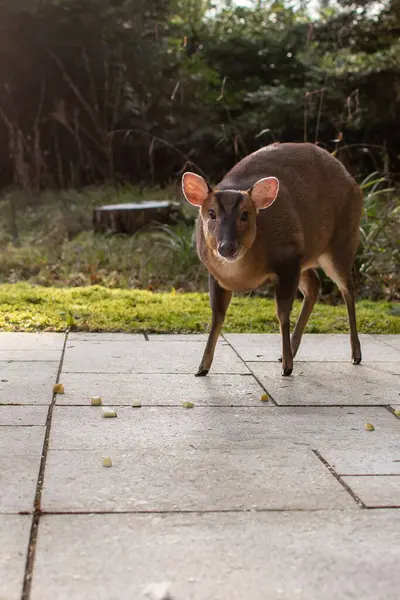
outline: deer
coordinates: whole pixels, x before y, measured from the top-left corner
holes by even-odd
[[[362,357],[356,322],[355,293],[352,269],[359,243],[359,229],[363,203],[362,190],[340,161],[326,150],[313,143],[272,143],[261,148],[239,161],[213,189],[203,177],[193,172],[185,172],[182,177],[182,190],[187,201],[199,209],[195,232],[197,255],[209,272],[209,293],[212,316],[210,329],[205,349],[196,376],[206,376],[211,367],[217,343],[233,293],[253,291],[266,283],[273,283],[277,318],[281,337],[281,375],[286,376],[292,375],[294,358],[298,351],[303,333],[320,292],[320,281],[316,268],[321,268],[338,287],[347,309],[353,365],[361,364]],[[290,316],[298,288],[302,294],[303,300],[299,316],[290,336]]]

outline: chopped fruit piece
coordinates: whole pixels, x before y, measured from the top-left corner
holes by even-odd
[[[98,406],[102,405],[102,397],[100,396],[92,396],[91,399],[91,405],[94,406]]]
[[[113,418],[117,417],[117,412],[113,409],[104,407],[103,410],[103,415],[101,415],[105,418]]]

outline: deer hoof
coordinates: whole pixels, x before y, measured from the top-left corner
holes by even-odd
[[[203,377],[207,375],[209,371],[210,370],[206,369],[200,367],[196,374],[195,373],[195,377]]]
[[[290,376],[292,374],[293,368],[291,367],[286,367],[281,370],[281,375],[284,376]]]

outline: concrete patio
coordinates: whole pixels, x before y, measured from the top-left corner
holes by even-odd
[[[279,335],[229,334],[220,339],[211,373],[207,378],[193,378],[203,350],[205,335],[49,334],[0,333],[0,600],[139,600],[145,598],[183,600],[398,600],[400,585],[400,421],[394,412],[400,409],[400,336],[361,336],[364,363],[355,368],[350,361],[348,335],[305,335],[292,378],[280,377]],[[102,395],[104,405],[117,408],[117,419],[102,419],[102,408],[89,406],[91,395]],[[53,385],[58,381],[65,385],[65,395],[52,396]],[[165,581],[170,595],[146,588]],[[113,468],[103,468],[104,457],[112,458]],[[194,409],[182,408],[183,401],[194,402]],[[259,400],[266,391],[271,397],[267,403]],[[142,401],[141,409],[131,407],[134,400]],[[375,431],[366,431],[365,423],[372,423]]]

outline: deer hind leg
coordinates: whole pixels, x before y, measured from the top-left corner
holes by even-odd
[[[291,345],[293,357],[295,356],[299,348],[302,336],[319,294],[320,288],[320,281],[318,275],[314,269],[308,269],[301,274],[300,278],[299,287],[303,295],[303,301],[300,313],[291,337]]]
[[[319,263],[325,272],[338,286],[347,308],[350,333],[352,360],[353,364],[357,365],[361,363],[362,358],[360,342],[358,336],[356,319],[354,283],[351,271],[355,253],[353,249],[346,254],[346,249],[343,245],[338,252],[332,249],[327,253],[319,258]]]
[[[294,358],[299,348],[304,330],[306,326],[320,291],[320,281],[317,272],[313,269],[308,269],[300,274],[299,288],[303,295],[303,301],[300,313],[291,337],[291,346],[293,358]],[[282,357],[280,356],[278,361],[282,362]]]

